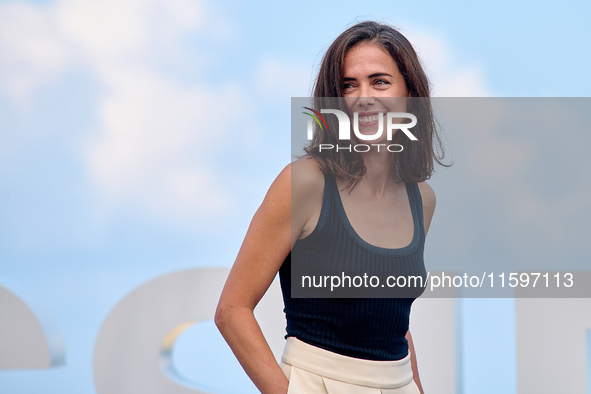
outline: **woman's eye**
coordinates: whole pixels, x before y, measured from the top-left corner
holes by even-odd
[[[343,85],[343,91],[344,93],[348,93],[348,92],[352,91],[353,87],[353,85],[348,83]]]
[[[382,86],[389,84],[388,81],[387,81],[380,79],[374,82],[375,85]]]

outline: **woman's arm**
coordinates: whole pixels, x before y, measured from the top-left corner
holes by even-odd
[[[420,391],[421,394],[423,394],[424,393],[420,379],[418,371],[418,367],[416,357],[413,340],[410,331],[410,329],[405,336],[408,342],[409,349],[411,356],[411,365],[413,373],[413,379],[418,387]]]
[[[263,202],[253,218],[237,257],[228,277],[218,304],[215,316],[215,323],[242,366],[259,390],[263,393],[287,393],[288,383],[264,337],[260,328],[254,317],[253,310],[270,285],[290,249],[291,230],[290,225],[290,170],[288,166],[277,178],[270,188]]]
[[[420,182],[418,185],[421,196],[423,211],[424,224],[425,232],[425,237],[429,229],[434,212],[436,204],[436,197],[434,192],[430,185],[425,182]]]
[[[423,182],[418,184],[422,200],[425,235],[426,236],[429,229],[436,205],[436,197],[433,189],[425,182]],[[419,389],[421,394],[424,394],[418,371],[418,367],[414,345],[411,334],[409,329],[406,335],[406,337],[411,355],[411,363],[413,374],[413,378]]]
[[[284,169],[271,186],[262,204],[254,215],[235,262],[230,272],[219,301],[215,317],[215,323],[244,369],[261,393],[287,393],[288,382],[265,339],[259,326],[254,317],[253,310],[270,285],[302,229],[308,216],[303,208],[309,205],[307,199],[311,194],[306,192],[305,188],[295,187],[292,194],[292,169],[294,165],[299,168],[300,164],[293,163]],[[292,198],[295,204],[292,208]]]

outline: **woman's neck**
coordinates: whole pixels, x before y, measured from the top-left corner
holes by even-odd
[[[379,198],[387,188],[392,186],[400,181],[392,163],[393,158],[391,154],[372,154],[368,152],[367,156],[364,156],[364,163],[366,170],[366,172],[357,186],[363,188],[372,195]]]

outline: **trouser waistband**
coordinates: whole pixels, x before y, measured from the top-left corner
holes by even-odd
[[[360,359],[341,355],[306,343],[294,337],[288,337],[282,358],[282,362],[318,375],[344,382],[361,386],[384,389],[393,389],[405,386],[413,380],[413,375],[410,360],[410,352],[404,359],[392,361],[379,361]]]

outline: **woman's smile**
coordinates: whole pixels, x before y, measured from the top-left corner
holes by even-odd
[[[380,115],[380,113],[373,113],[369,114],[365,113],[359,113],[358,116],[358,122],[360,127],[377,125]],[[384,116],[383,112],[381,115]]]

